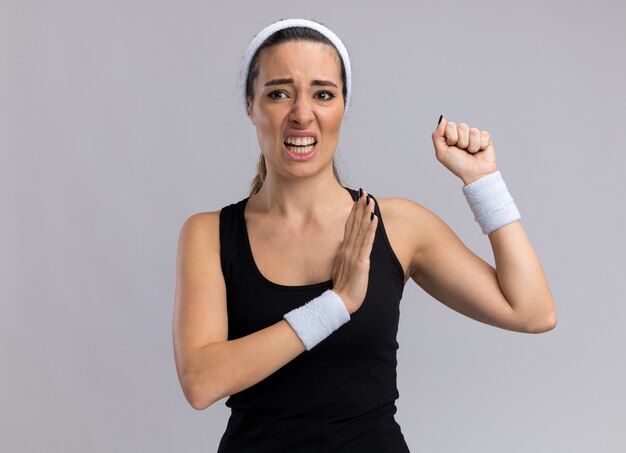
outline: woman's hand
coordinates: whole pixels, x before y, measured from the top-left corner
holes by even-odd
[[[435,149],[437,159],[454,174],[462,179],[465,185],[470,183],[489,173],[497,171],[494,146],[490,134],[486,131],[481,131],[475,128],[470,128],[465,122],[458,125],[443,118],[432,134],[432,138]]]
[[[341,298],[350,314],[358,310],[362,304],[367,291],[370,266],[370,255],[379,218],[373,214],[375,202],[367,197],[367,192],[363,192],[354,204],[345,225],[344,238],[335,259],[332,273],[333,289]]]

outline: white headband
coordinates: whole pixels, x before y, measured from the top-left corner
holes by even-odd
[[[259,32],[253,39],[249,45],[244,58],[243,76],[241,83],[244,100],[244,108],[247,112],[246,87],[246,83],[250,69],[251,60],[258,49],[267,38],[275,32],[286,28],[295,27],[305,27],[313,29],[319,32],[331,41],[341,57],[345,69],[346,85],[346,96],[344,110],[344,114],[347,112],[351,94],[351,69],[350,62],[347,50],[343,43],[336,34],[326,27],[314,21],[303,19],[286,19],[275,22],[269,25]]]

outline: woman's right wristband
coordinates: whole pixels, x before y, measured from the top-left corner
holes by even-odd
[[[350,320],[350,315],[340,297],[334,291],[329,289],[316,298],[313,299],[304,305],[285,314],[284,318],[294,330],[304,345],[307,351],[311,349],[327,337],[341,326]]]

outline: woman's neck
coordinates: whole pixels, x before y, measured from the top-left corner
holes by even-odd
[[[254,209],[289,219],[297,219],[305,221],[308,219],[320,217],[337,208],[348,203],[350,199],[348,193],[337,180],[332,172],[309,178],[282,178],[269,172],[260,190],[249,199]]]

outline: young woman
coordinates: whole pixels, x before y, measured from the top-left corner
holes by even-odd
[[[506,329],[523,332],[544,332],[556,326],[556,315],[550,291],[536,255],[520,223],[518,212],[497,168],[490,133],[440,119],[432,135],[437,159],[464,182],[463,191],[484,233],[488,234],[497,264],[495,269],[468,249],[442,220],[416,202],[398,198],[376,199],[365,191],[342,186],[333,163],[343,117],[351,97],[351,72],[348,54],[338,36],[317,22],[291,18],[268,26],[252,40],[245,59],[243,96],[247,113],[257,132],[261,156],[250,196],[218,211],[195,214],[186,221],[180,233],[173,335],[177,372],[186,398],[195,409],[203,409],[225,396],[232,413],[220,445],[220,452],[408,452],[400,427],[395,421],[397,333],[400,301],[406,281],[411,278],[436,299],[470,318]]]

